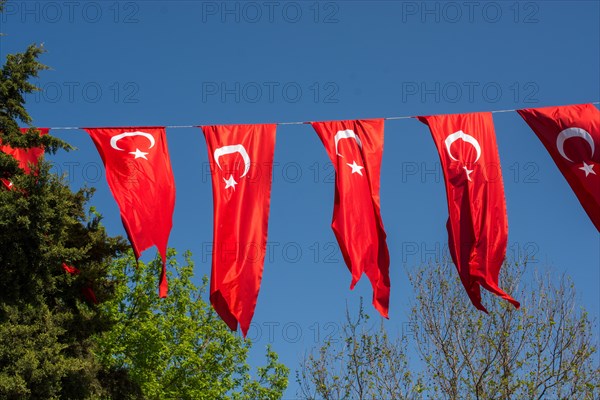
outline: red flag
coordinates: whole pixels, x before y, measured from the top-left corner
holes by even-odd
[[[516,110],[539,138],[566,179],[598,231],[600,231],[600,111],[591,104],[574,105]]]
[[[112,193],[119,206],[122,220],[137,259],[144,250],[155,244],[162,258],[163,264],[159,286],[159,297],[166,297],[168,288],[166,276],[166,257],[168,238],[171,230],[175,199],[175,188],[164,127],[126,127],[124,128],[84,128],[90,135],[100,154],[105,165],[107,180]]]
[[[95,293],[90,285],[81,288],[81,292],[85,299],[90,302],[94,304],[98,304],[97,297],[96,299]],[[80,273],[79,269],[73,266],[67,265],[66,263],[62,263],[62,267],[64,271],[71,275],[79,275]]]
[[[0,151],[9,155],[11,155],[18,161],[19,165],[27,174],[31,173],[31,165],[36,166],[44,153],[43,147],[25,148],[13,148],[7,145],[3,145],[0,138]],[[7,189],[11,190],[13,186],[12,182],[6,178],[0,178],[0,180]],[[40,135],[45,135],[49,133],[49,128],[35,128],[39,131]],[[21,133],[26,133],[29,128],[21,128]]]
[[[214,226],[210,300],[215,310],[232,330],[237,330],[238,322],[245,338],[254,313],[261,282],[266,248],[272,172],[276,130],[276,125],[231,125],[229,126],[201,126],[207,143],[209,160],[211,160],[214,210]]]
[[[98,301],[93,290],[91,286],[85,286],[81,288],[81,292],[84,298],[89,302],[94,304],[98,304]]]
[[[70,275],[78,275],[80,274],[80,270],[77,268],[73,266],[67,265],[67,264],[63,262],[62,265],[63,270]]]
[[[449,213],[447,227],[449,238],[449,249],[463,284],[474,306],[482,311],[487,312],[481,301],[480,286],[507,300],[518,308],[520,304],[498,287],[499,272],[505,257],[507,244],[508,228],[502,175],[491,113],[475,113],[416,117],[429,126],[440,157],[445,179]]]
[[[0,181],[6,189],[11,190],[12,190],[13,184],[9,179],[4,178],[0,178]]]
[[[381,119],[367,120],[318,122],[311,123],[323,143],[336,171],[336,182],[334,208],[332,226],[347,266],[352,275],[351,290],[355,286],[364,272],[369,279],[373,288],[373,304],[382,316],[388,318],[390,288],[389,267],[390,262],[385,233],[380,212],[379,190],[380,186],[380,171],[384,137],[384,121]]]

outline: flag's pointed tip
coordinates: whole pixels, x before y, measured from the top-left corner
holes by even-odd
[[[249,326],[242,326],[240,323],[239,327],[241,331],[243,338],[246,339],[249,328]],[[229,328],[233,331],[236,332],[238,328],[238,325],[237,322],[235,328],[230,326]]]
[[[130,237],[130,242],[132,246],[131,246],[134,253],[135,261],[136,259],[136,265],[139,261],[140,256],[141,258],[141,253],[138,249],[134,244]],[[129,234],[128,235],[129,237]]]
[[[166,298],[168,295],[168,281],[166,273],[166,264],[164,258],[163,259],[163,266],[162,266],[160,278],[159,283],[159,297],[162,298]]]
[[[159,284],[159,296],[160,298],[164,298],[168,297],[168,286],[166,282]]]
[[[373,301],[373,305],[376,310],[378,311],[381,316],[389,320],[389,307],[384,306],[376,301]]]
[[[487,309],[480,303],[482,302],[473,302],[473,305],[479,310],[489,315],[489,313]]]
[[[350,286],[350,290],[354,290],[354,289],[356,285],[360,280],[362,276],[363,272],[362,271],[357,274],[353,273],[352,278],[352,280]]]

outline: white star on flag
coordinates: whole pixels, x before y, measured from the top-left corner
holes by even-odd
[[[235,192],[235,185],[238,184],[234,179],[232,175],[230,175],[229,179],[222,178],[226,184],[225,189],[231,188],[230,187],[234,189]]]
[[[146,155],[150,153],[140,151],[137,147],[136,150],[133,152],[129,152],[129,154],[131,154],[135,156],[134,159],[142,158],[147,160]]]
[[[362,172],[361,170],[365,167],[357,165],[355,161],[354,160],[352,164],[348,163],[346,164],[352,168],[352,174],[357,173],[362,176],[363,176]]]
[[[470,177],[470,175],[473,171],[474,170],[470,170],[465,166],[462,167],[465,169],[467,176],[468,180],[471,181],[472,181]]]
[[[596,175],[597,175],[595,171],[593,170],[594,164],[589,164],[589,165],[584,162],[583,161],[583,166],[579,168],[581,170],[585,172],[586,176],[587,177],[590,173]]]

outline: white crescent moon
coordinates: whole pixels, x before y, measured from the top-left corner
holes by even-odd
[[[150,134],[145,132],[137,131],[133,132],[125,132],[121,134],[113,136],[110,141],[110,143],[111,147],[117,150],[125,151],[123,149],[119,148],[117,144],[119,140],[120,140],[126,137],[138,136],[142,136],[147,138],[150,142],[150,144],[149,148],[151,148],[155,145],[155,141],[154,137]]]
[[[353,138],[357,143],[362,150],[362,144],[360,138],[351,130],[344,130],[342,131],[338,131],[334,138],[335,142],[335,150],[337,155],[341,157],[343,157],[338,151],[338,142],[343,139]]]
[[[231,145],[218,148],[214,151],[214,158],[217,165],[222,170],[219,162],[219,158],[224,155],[232,154],[237,152],[241,155],[244,161],[245,165],[244,172],[241,177],[245,176],[249,170],[251,163],[250,158],[246,150],[242,144],[238,144],[236,145]]]
[[[447,151],[449,155],[453,160],[458,161],[451,153],[450,147],[456,140],[461,139],[466,142],[469,143],[476,149],[477,155],[475,162],[477,162],[481,155],[481,149],[479,144],[477,140],[473,136],[466,134],[461,130],[449,135],[445,140],[445,144]]]
[[[571,127],[573,128],[568,128],[560,132],[558,136],[557,135],[556,145],[559,152],[562,157],[571,162],[574,162],[569,158],[567,157],[564,151],[564,144],[567,139],[575,137],[579,137],[585,140],[590,145],[591,151],[591,156],[593,157],[595,149],[595,146],[593,138],[586,130],[579,128]]]

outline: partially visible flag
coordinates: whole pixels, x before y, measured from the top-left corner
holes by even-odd
[[[516,110],[534,132],[550,154],[555,163],[569,184],[598,231],[600,231],[600,112],[593,104],[573,105]]]
[[[99,304],[96,297],[91,285],[87,285],[81,288],[81,292],[85,299],[89,302],[95,304]],[[79,275],[80,273],[79,269],[73,266],[67,265],[66,263],[62,263],[62,267],[65,272],[71,275]]]
[[[77,268],[73,266],[69,265],[65,263],[62,263],[62,267],[64,271],[70,275],[78,275],[80,274],[80,270]]]
[[[168,289],[166,274],[166,256],[168,240],[171,229],[175,200],[175,187],[164,127],[125,127],[123,128],[84,128],[90,135],[100,154],[105,166],[107,180],[112,193],[119,206],[122,220],[137,259],[144,250],[155,245],[162,258],[163,264],[159,285],[159,297],[166,297]]]
[[[0,151],[6,154],[13,156],[18,162],[20,168],[24,170],[26,174],[31,174],[31,166],[36,166],[44,153],[43,147],[23,148],[13,148],[7,145],[3,145],[0,138]],[[13,188],[13,184],[8,177],[2,177],[0,180],[5,187],[10,190]],[[49,133],[49,128],[35,128],[39,131],[40,135],[45,135]],[[21,133],[26,133],[29,128],[21,128]]]
[[[482,311],[487,312],[481,301],[480,286],[507,300],[518,308],[519,303],[498,287],[499,273],[506,254],[508,228],[503,183],[499,158],[491,113],[474,113],[416,117],[422,122],[428,125],[437,148],[444,174],[449,212],[447,227],[449,238],[449,248],[452,259],[457,268],[462,282],[474,306]]]
[[[231,125],[229,126],[201,126],[207,143],[209,160],[211,164],[214,210],[213,250],[210,295],[211,304],[230,329],[236,331],[238,323],[245,337],[254,313],[262,277],[267,240],[268,221],[276,129],[276,125]]]
[[[373,304],[382,316],[388,318],[390,289],[389,268],[390,260],[380,210],[380,170],[384,139],[384,121],[380,119],[343,121],[313,122],[312,125],[323,143],[336,171],[334,209],[332,223],[332,228],[335,234],[346,264],[352,275],[351,288],[352,290],[364,272],[369,279],[373,289]]]

